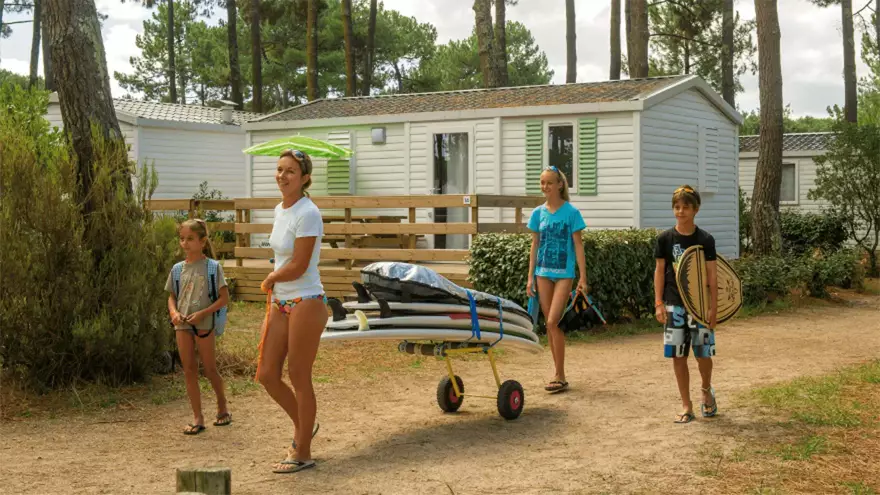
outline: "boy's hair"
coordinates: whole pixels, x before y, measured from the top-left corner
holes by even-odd
[[[569,185],[566,177],[556,166],[551,166],[544,170],[546,170],[555,173],[557,179],[562,183],[561,194],[562,199],[566,201],[570,201],[569,189]]]
[[[682,201],[686,204],[690,205],[696,209],[698,209],[701,205],[701,197],[697,191],[689,185],[685,184],[676,189],[673,194],[672,201],[673,208],[678,201]]]
[[[203,249],[203,254],[209,258],[215,258],[213,247],[210,239],[206,222],[201,219],[192,219],[182,222],[177,232],[184,228],[188,228],[197,235],[200,240],[205,239],[205,245]]]
[[[286,149],[280,154],[279,158],[289,157],[299,164],[302,175],[309,175],[310,177],[303,185],[302,194],[307,197],[309,196],[307,189],[312,185],[311,175],[313,167],[310,157],[305,153],[301,151],[292,149]]]

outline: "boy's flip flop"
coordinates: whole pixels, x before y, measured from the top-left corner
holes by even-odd
[[[568,388],[568,381],[552,380],[546,387],[545,385],[545,390],[551,393],[555,393],[560,392]]]
[[[283,466],[280,468],[273,469],[273,473],[282,474],[286,474],[293,473],[317,466],[314,460],[300,461],[293,459],[286,459],[278,463]]]
[[[711,395],[713,403],[711,406],[707,406],[705,403],[701,403],[701,412],[703,417],[713,417],[717,414],[718,410],[718,406],[715,394],[714,388],[710,386],[708,389],[700,389],[707,392]]]

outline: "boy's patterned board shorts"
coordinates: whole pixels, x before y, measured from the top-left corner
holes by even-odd
[[[714,331],[703,326],[697,322],[689,315],[684,307],[667,305],[667,321],[664,332],[664,356],[668,358],[679,357],[687,357],[692,346],[695,358],[710,358],[715,356],[715,338]]]

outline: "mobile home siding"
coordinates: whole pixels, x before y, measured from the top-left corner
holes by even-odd
[[[621,113],[542,117],[531,117],[527,119],[505,119],[502,123],[502,164],[501,195],[526,195],[525,172],[526,121],[539,119],[545,122],[572,122],[576,128],[580,118],[597,118],[597,130],[598,194],[587,196],[571,195],[571,203],[581,210],[588,229],[625,228],[634,226],[633,177],[633,118],[631,113]],[[513,221],[515,212],[511,209],[505,209],[503,221]],[[523,211],[526,222],[531,211]]]
[[[796,209],[806,212],[821,212],[826,203],[818,200],[809,200],[808,195],[810,190],[815,188],[816,170],[816,163],[812,157],[789,157],[784,154],[782,162],[795,164],[797,182],[797,204],[781,203],[780,207]],[[750,156],[740,158],[739,165],[739,172],[740,186],[749,199],[753,196],[755,178],[758,158]]]
[[[641,228],[667,228],[674,224],[670,201],[672,193],[677,187],[687,183],[700,190],[701,167],[706,166],[699,159],[706,154],[701,148],[700,129],[717,129],[717,151],[713,148],[711,154],[717,153],[717,192],[701,191],[702,206],[696,222],[714,236],[719,254],[734,258],[739,256],[737,176],[738,142],[736,126],[696,90],[691,89],[649,108],[641,115],[641,179],[640,192]]]
[[[244,161],[241,151],[245,146],[244,135],[218,132],[192,131],[177,129],[140,126],[138,143],[141,161],[154,165],[159,177],[159,185],[153,198],[189,198],[198,192],[200,183],[207,181],[209,190],[217,189],[228,198],[246,197]]]

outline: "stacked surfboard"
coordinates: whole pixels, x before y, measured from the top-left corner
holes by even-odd
[[[534,352],[542,351],[527,311],[514,302],[485,293],[464,289],[426,267],[406,263],[378,262],[363,268],[361,272],[362,282],[353,284],[359,300],[342,303],[336,299],[329,302],[334,316],[327,324],[321,338],[325,341],[356,340],[389,340],[410,342],[451,343],[462,345],[491,344]]]

